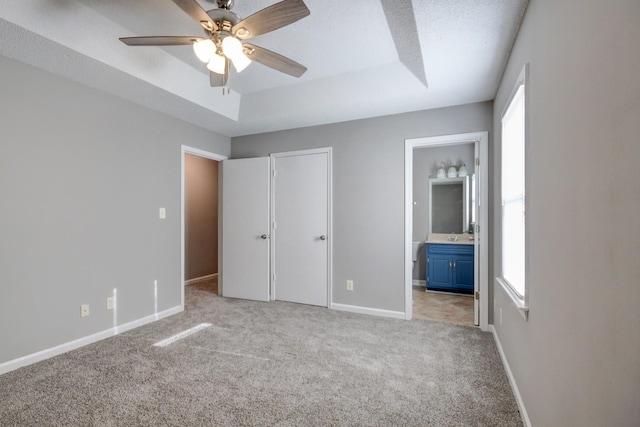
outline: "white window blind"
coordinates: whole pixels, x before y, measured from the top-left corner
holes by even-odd
[[[522,299],[525,294],[525,97],[524,84],[521,84],[517,89],[502,119],[502,230],[502,278]]]

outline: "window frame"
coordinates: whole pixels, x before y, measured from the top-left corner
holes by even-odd
[[[500,122],[501,153],[500,158],[500,186],[499,199],[500,203],[499,224],[499,228],[500,236],[496,243],[498,244],[500,249],[498,274],[495,279],[499,283],[515,305],[525,320],[528,320],[529,306],[529,292],[530,288],[529,271],[529,229],[527,216],[530,212],[529,208],[530,204],[529,179],[530,172],[529,164],[530,152],[529,118],[530,114],[529,77],[529,65],[527,62],[523,67],[510,93],[501,115]],[[525,221],[524,226],[524,259],[524,294],[520,295],[510,283],[504,277],[503,240],[503,219],[504,211],[502,185],[503,162],[502,153],[502,143],[503,134],[502,123],[505,116],[510,110],[515,97],[521,85],[523,87],[524,103],[524,192],[525,195],[524,200]]]

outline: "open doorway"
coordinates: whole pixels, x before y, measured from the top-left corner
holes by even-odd
[[[433,290],[447,290],[447,285],[455,289],[453,294],[466,292],[469,296],[462,300],[458,299],[463,311],[465,306],[473,306],[473,324],[479,325],[482,330],[488,330],[488,202],[488,176],[487,172],[488,152],[488,132],[477,132],[472,133],[409,139],[405,141],[405,318],[414,318],[414,293],[426,288],[420,287],[430,276]],[[469,192],[468,209],[461,210],[466,213],[460,221],[459,229],[453,230],[455,241],[449,242],[450,232],[436,233],[434,245],[425,245],[428,236],[432,233],[429,200],[416,199],[414,189],[414,157],[419,158],[422,152],[417,150],[430,149],[434,149],[432,157],[436,163],[435,170],[431,170],[433,165],[426,165],[421,172],[427,176],[420,178],[420,185],[425,185],[425,191],[421,195],[428,198],[431,192],[427,190],[437,179],[437,171],[440,162],[444,162],[446,167],[456,166],[456,180],[445,171],[445,180],[449,185],[455,181],[462,181],[475,186],[475,190]],[[438,255],[438,264],[443,277],[453,278],[451,283],[433,283],[433,270],[429,273],[428,262],[437,257],[428,255],[424,250],[441,249],[443,253]],[[414,215],[415,207],[420,203],[429,217],[417,222],[425,229],[415,229]],[[460,177],[459,170],[462,163],[472,170],[467,177]],[[448,294],[444,294],[443,301],[434,300],[435,307],[448,304]],[[468,158],[471,154],[469,148],[473,146],[473,154],[470,162]],[[463,151],[457,151],[453,147],[462,147]],[[474,224],[469,223],[473,214]],[[442,148],[441,152],[437,152],[435,148]],[[473,239],[468,242],[459,239]]]
[[[183,282],[182,297],[182,306],[184,307],[185,297],[184,285],[213,294],[218,294],[219,260],[220,237],[219,232],[219,220],[220,202],[219,181],[220,163],[225,157],[212,153],[184,146],[182,150],[182,275]]]
[[[438,247],[455,254],[454,248],[461,248],[465,254],[465,259],[472,260],[475,255],[473,227],[476,221],[474,205],[475,195],[475,142],[466,142],[461,144],[415,147],[413,153],[413,218],[412,249],[413,261],[412,276],[413,318],[440,321],[474,327],[474,294],[473,283],[461,284],[459,280],[446,282],[430,282],[431,276],[437,276],[441,273],[437,262],[442,258],[446,262],[453,257],[449,254],[439,254]],[[453,280],[454,272],[452,263],[451,270],[445,266],[444,273]],[[471,270],[474,262],[469,262]],[[442,238],[447,234],[447,241]],[[455,177],[450,175],[453,170]]]

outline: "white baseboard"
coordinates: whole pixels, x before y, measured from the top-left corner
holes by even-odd
[[[354,313],[371,315],[375,316],[392,318],[405,320],[405,313],[401,312],[379,309],[356,306],[341,304],[332,303],[329,308],[340,311],[352,312]]]
[[[70,351],[87,345],[153,322],[178,313],[185,309],[181,306],[177,306],[170,309],[121,325],[84,337],[47,349],[5,362],[0,364],[0,375],[20,368]]]
[[[212,274],[204,276],[191,279],[184,281],[184,284],[185,286],[190,285],[194,283],[196,283],[200,281],[211,279],[218,277],[218,273],[213,273],[215,274]]]
[[[489,328],[492,333],[500,356],[506,373],[508,378],[518,406],[521,416],[523,422],[526,427],[531,427],[532,425],[529,418],[521,396],[516,382],[505,355],[496,331],[494,325],[490,324]]]
[[[419,280],[416,279],[412,280],[412,286],[419,286],[426,287],[426,281],[424,280]]]

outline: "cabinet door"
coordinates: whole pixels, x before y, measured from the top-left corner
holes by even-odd
[[[455,255],[453,258],[454,265],[453,276],[453,287],[459,290],[472,293],[474,288],[474,262],[473,255]]]
[[[452,278],[452,255],[432,254],[428,256],[428,276],[429,280],[427,284],[427,289],[450,289]]]

